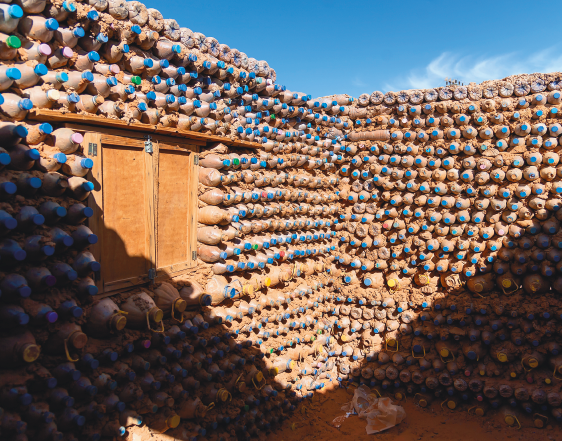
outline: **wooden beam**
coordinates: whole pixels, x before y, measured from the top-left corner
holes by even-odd
[[[87,125],[99,127],[103,127],[138,131],[146,133],[151,133],[189,139],[191,144],[196,144],[192,141],[199,141],[198,145],[204,145],[209,142],[213,143],[220,142],[228,146],[255,149],[261,149],[261,144],[255,142],[251,142],[240,140],[233,140],[229,138],[215,135],[183,130],[171,127],[165,127],[139,123],[128,123],[121,120],[86,114],[64,113],[55,110],[43,109],[33,109],[27,113],[27,119],[38,121],[66,123],[79,123],[81,127]]]
[[[94,212],[93,216],[89,218],[88,223],[89,227],[98,237],[97,243],[91,246],[91,251],[96,260],[103,265],[101,247],[103,240],[103,226],[104,222],[103,207],[103,157],[101,139],[101,134],[93,132],[88,132],[84,135],[83,148],[83,155],[93,160],[93,166],[86,178],[94,184],[94,189],[88,197],[87,204]],[[96,274],[95,280],[96,285],[101,293],[104,287],[103,276],[103,271],[99,271],[99,279]]]

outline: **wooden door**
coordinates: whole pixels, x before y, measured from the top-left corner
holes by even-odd
[[[197,207],[197,166],[195,162],[195,154],[188,151],[169,150],[159,145],[158,168],[156,199],[156,252],[157,276],[171,275],[195,266],[197,257],[196,252],[197,223],[196,219]]]
[[[162,279],[179,274],[196,265],[197,191],[198,180],[197,165],[197,146],[182,144],[159,137],[152,138],[152,152],[145,151],[145,140],[135,133],[125,137],[121,131],[87,132],[85,136],[85,151],[95,162],[89,179],[93,181],[95,188],[88,201],[88,205],[94,209],[94,215],[89,222],[90,227],[100,239],[91,251],[102,266],[97,282],[100,292],[111,292],[146,283],[155,278]]]

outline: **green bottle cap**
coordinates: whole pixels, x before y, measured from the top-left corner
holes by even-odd
[[[271,114],[270,117],[270,119],[275,120],[273,119],[277,119],[276,118],[275,114]]]
[[[253,244],[252,247],[253,250],[257,250],[258,249],[258,245],[257,244]]]
[[[21,40],[16,36],[10,36],[6,39],[5,44],[10,48],[14,48],[16,49],[21,47]]]
[[[237,158],[233,158],[233,163],[234,165],[238,165],[240,164],[240,160]]]
[[[136,85],[140,85],[141,83],[141,77],[137,76],[132,76],[131,78],[131,82]]]

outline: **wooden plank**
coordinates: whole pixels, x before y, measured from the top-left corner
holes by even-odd
[[[86,178],[94,184],[94,189],[90,194],[87,201],[87,205],[94,210],[93,216],[89,218],[88,225],[91,231],[98,236],[98,242],[90,247],[92,254],[99,263],[103,266],[103,259],[101,249],[104,238],[103,229],[104,220],[103,215],[103,151],[101,141],[101,134],[94,132],[87,132],[84,136],[84,140],[82,144],[83,152],[84,156],[91,158],[93,161],[93,166]],[[99,291],[103,291],[103,272],[100,272],[95,281]]]
[[[140,148],[144,149],[145,138],[137,138],[130,136],[125,136],[127,133],[123,133],[124,136],[119,136],[111,134],[102,133],[102,141],[103,145],[124,146],[135,148]],[[198,152],[198,146],[188,144],[166,141],[159,140],[160,137],[155,136],[150,138],[154,143],[158,142],[159,148],[160,150],[181,151],[189,151]],[[166,138],[167,141],[170,138]]]
[[[144,149],[144,140],[131,137],[119,136],[112,135],[104,133],[102,133],[101,136],[102,145],[107,146],[114,146]]]
[[[164,143],[168,143],[171,145],[177,145],[184,146],[187,150],[195,148],[194,146],[206,146],[206,141],[197,139],[187,139],[188,145],[177,137],[168,136],[135,131],[129,128],[125,129],[120,129],[80,124],[69,122],[63,124],[64,127],[79,131],[84,131],[88,130],[95,131],[99,131],[106,135],[111,135],[129,138],[141,139],[144,141],[145,137],[150,134],[152,138]]]
[[[148,284],[150,282],[148,275],[145,277],[134,277],[127,279],[115,281],[109,283],[105,283],[103,293],[112,293],[111,296],[118,293],[114,291],[122,292],[121,291],[133,288],[136,286]]]
[[[199,155],[193,153],[190,157],[189,185],[188,212],[188,252],[190,267],[194,267],[197,266],[197,241],[198,209],[198,197]]]
[[[153,152],[148,152],[144,150],[145,160],[145,186],[146,184],[145,197],[146,224],[149,240],[149,252],[150,268],[156,268],[156,248],[155,225],[155,187],[154,164],[154,156],[158,156],[159,152],[157,145],[153,145]]]
[[[104,286],[110,286],[118,281],[147,277],[151,262],[150,247],[150,238],[147,226],[147,196],[145,152],[137,149],[105,147],[103,154],[103,207],[104,225],[102,249],[102,267]]]
[[[157,234],[158,238],[157,255],[157,268],[159,269],[188,261],[188,241],[189,207],[188,202],[189,198],[190,166],[190,160],[191,154],[187,152],[160,151],[158,177],[159,175],[158,186]]]
[[[27,114],[27,119],[38,121],[56,122],[65,123],[80,123],[95,126],[133,130],[190,139],[199,140],[205,142],[221,142],[230,146],[257,149],[261,148],[261,144],[257,143],[240,140],[232,140],[229,138],[215,135],[177,129],[168,127],[156,126],[139,123],[128,123],[122,120],[107,118],[101,116],[86,114],[62,113],[58,111],[46,109],[33,109]]]

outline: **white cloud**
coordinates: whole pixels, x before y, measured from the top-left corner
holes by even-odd
[[[352,85],[358,87],[366,87],[367,85],[362,79],[356,76],[352,81]]]
[[[514,52],[494,55],[486,57],[468,55],[464,56],[447,52],[443,53],[432,61],[424,68],[413,69],[403,77],[394,79],[393,84],[384,84],[383,91],[391,90],[396,91],[408,89],[421,89],[444,85],[445,78],[453,78],[465,84],[472,82],[479,83],[486,80],[500,79],[515,74],[540,72],[544,73],[562,71],[562,53],[559,47],[554,46],[529,55]]]

